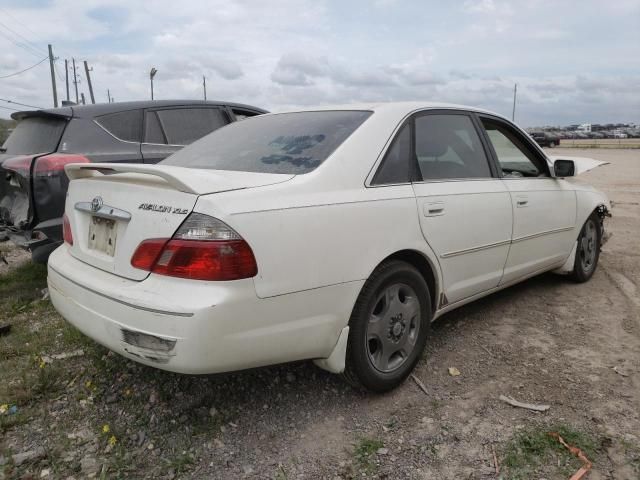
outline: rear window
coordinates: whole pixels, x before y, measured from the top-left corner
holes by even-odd
[[[142,110],[131,110],[100,116],[95,120],[111,134],[121,140],[133,142],[140,142],[142,131]]]
[[[304,174],[312,171],[328,158],[372,113],[368,111],[317,111],[258,116],[240,122],[236,122],[214,132],[190,146],[167,158],[162,164],[194,168],[284,174]]]
[[[7,154],[16,154],[25,155],[39,153],[55,152],[67,122],[63,119],[52,117],[32,117],[24,119],[18,123],[16,127],[3,146]]]

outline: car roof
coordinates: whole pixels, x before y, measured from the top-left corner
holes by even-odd
[[[462,110],[488,114],[504,118],[504,116],[494,112],[476,107],[457,104],[421,101],[405,101],[403,102],[378,102],[364,103],[342,104],[300,108],[283,111],[278,113],[287,113],[312,111],[343,110],[363,110],[395,115],[402,114],[407,115],[416,111],[434,109],[441,109]]]
[[[123,102],[103,103],[84,105],[74,105],[57,108],[24,111],[16,112],[11,115],[12,119],[19,120],[33,116],[54,116],[71,117],[90,118],[107,114],[144,108],[172,107],[179,106],[228,106],[232,108],[246,109],[255,111],[261,113],[267,113],[266,110],[253,106],[239,103],[220,101],[188,100],[148,100],[146,101],[137,101]]]

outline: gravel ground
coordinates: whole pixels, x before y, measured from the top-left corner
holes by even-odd
[[[582,464],[546,435],[557,430],[570,443],[582,448],[594,465],[586,479],[640,479],[640,150],[584,150],[555,148],[553,154],[581,155],[609,160],[613,163],[579,177],[608,193],[615,205],[607,226],[613,236],[602,251],[599,268],[590,282],[579,285],[547,273],[447,314],[435,323],[431,340],[414,374],[428,388],[425,394],[412,379],[385,396],[357,393],[339,379],[306,362],[218,376],[180,376],[140,366],[98,347],[64,323],[42,296],[43,270],[18,266],[19,277],[0,271],[1,320],[15,323],[11,334],[0,338],[0,403],[19,410],[13,415],[0,413],[0,477],[13,478],[327,478],[454,479],[506,478],[567,479]],[[550,409],[542,413],[511,407],[498,399],[503,394],[521,401],[548,404]],[[448,367],[456,367],[461,375],[451,376]],[[10,264],[19,264],[22,258],[9,256]],[[67,358],[50,358],[61,353],[73,354]]]

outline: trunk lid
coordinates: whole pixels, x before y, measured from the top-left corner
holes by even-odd
[[[138,245],[144,240],[155,238],[171,238],[175,232],[193,209],[199,195],[265,186],[290,180],[294,175],[264,174],[203,170],[157,165],[121,164],[71,164],[64,167],[71,180],[66,205],[66,213],[69,218],[74,242],[70,249],[72,255],[82,261],[102,270],[137,281],[146,279],[150,272],[131,266],[131,259]],[[214,217],[216,212],[204,212]]]

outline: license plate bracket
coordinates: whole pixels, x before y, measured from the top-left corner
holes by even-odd
[[[117,236],[117,230],[115,220],[92,216],[89,226],[88,248],[94,250],[104,253],[112,257],[114,256]]]

